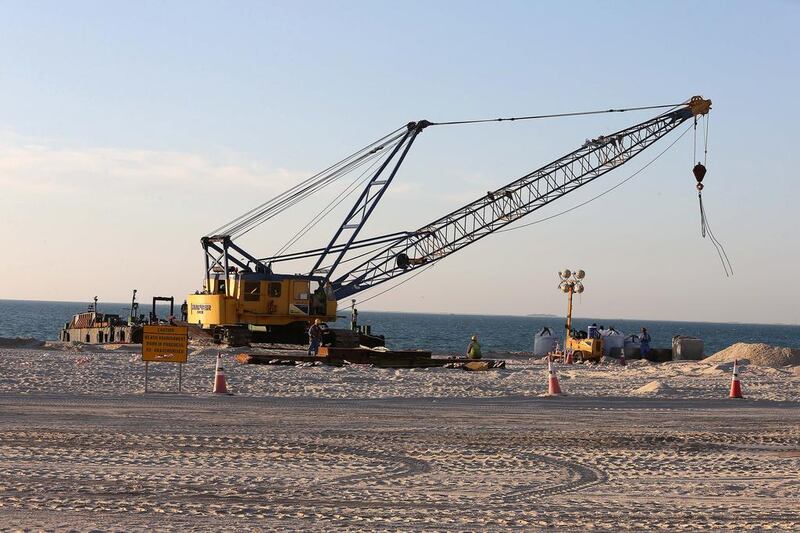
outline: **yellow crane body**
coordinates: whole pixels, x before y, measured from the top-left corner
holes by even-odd
[[[249,324],[252,330],[268,332],[272,326],[284,327],[296,324],[297,329],[303,329],[310,322],[318,318],[324,322],[336,321],[337,303],[331,292],[323,289],[311,290],[309,278],[287,276],[277,280],[253,279],[253,275],[234,274],[227,277],[216,276],[210,280],[211,286],[206,281],[203,291],[188,296],[188,322],[206,329],[229,324]]]

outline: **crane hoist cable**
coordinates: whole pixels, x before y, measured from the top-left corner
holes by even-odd
[[[580,208],[608,194],[637,176],[663,156],[685,136],[690,130],[694,130],[694,148],[693,161],[696,161],[696,124],[688,127],[663,150],[636,171],[613,186],[583,202],[554,214],[525,224],[499,230],[495,233],[502,233],[517,230],[551,220]],[[722,262],[726,275],[732,275],[733,271],[724,249],[713,235],[704,212],[701,199],[701,212],[703,219],[704,237],[707,232],[715,246]],[[410,276],[383,290],[359,301],[359,305],[370,301],[395,289],[438,264],[437,261],[421,268]],[[704,125],[704,163],[707,162],[708,140],[708,116]],[[345,311],[353,306],[342,308]],[[347,260],[353,260],[362,255]],[[703,189],[700,185],[698,192]]]
[[[348,264],[373,254],[376,246],[390,244],[408,236],[409,232],[399,232],[375,238],[375,242],[368,245],[363,245],[351,246],[350,249],[364,248],[371,246],[372,248],[357,255],[348,257],[340,262],[340,265]],[[327,271],[332,265],[325,265],[318,270],[322,271]],[[395,239],[391,239],[392,235],[397,237]]]
[[[496,189],[478,197],[473,201],[422,226],[395,244],[388,245],[354,267],[331,278],[332,287],[337,299],[342,299],[402,275],[410,274],[412,270],[440,260],[551,203],[626,163],[695,115],[708,113],[712,102],[697,95],[691,98],[687,105],[612,133],[589,139],[576,149]]]
[[[657,155],[632,174],[606,190],[574,206],[554,214],[531,222],[508,228],[497,230],[496,234],[517,230],[544,222],[573,211],[590,203],[602,197],[623,185],[637,176],[651,165],[668,151],[682,138],[691,130],[691,126],[683,131],[676,139]]]
[[[381,160],[382,152],[372,151],[368,155],[360,157],[343,168],[336,171],[315,183],[310,184],[295,194],[283,199],[258,213],[231,229],[229,234],[234,237],[239,237],[244,235],[257,227],[261,224],[285,211],[310,196],[337,181],[344,176],[368,163],[374,159]],[[382,145],[375,150],[382,150],[395,146],[397,142],[393,141]]]
[[[385,149],[393,147],[399,142],[397,135],[387,142],[379,145],[368,152],[359,156],[341,167],[313,182],[309,183],[288,195],[276,197],[273,202],[238,224],[228,229],[227,232],[233,237],[242,236],[261,224],[286,210],[311,195],[321,190],[344,176],[376,158],[380,159],[385,153]]]
[[[248,227],[255,221],[277,209],[302,197],[304,193],[316,190],[334,181],[365,159],[373,159],[385,146],[398,140],[404,134],[400,133],[406,128],[398,128],[325,169],[315,174],[283,192],[210,232],[207,236],[224,233],[233,234]]]
[[[708,116],[703,116],[703,162],[697,161],[697,132],[698,118],[694,117],[693,164],[696,160],[697,162],[693,168],[693,173],[696,179],[700,214],[701,235],[704,239],[708,234],[709,239],[714,247],[722,264],[725,273],[728,278],[733,274],[733,267],[721,242],[716,238],[711,229],[707,214],[703,203],[702,194],[704,186],[702,182],[707,172],[708,141],[709,123],[710,120]]]
[[[422,268],[418,269],[418,271],[395,284],[373,295],[358,301],[359,305],[374,299],[397,288],[413,279],[424,272],[440,264],[438,263],[432,263]],[[353,307],[352,303],[350,306],[339,309],[343,311],[354,308]]]
[[[377,236],[359,240],[352,243],[349,249],[361,249],[394,242],[401,238],[408,236],[409,231],[399,231],[394,233]],[[265,257],[257,260],[263,263],[270,263],[315,257],[326,249],[324,247],[300,252],[286,253],[276,256]],[[340,246],[334,251],[339,251]]]
[[[428,126],[514,121],[624,112],[658,108],[671,108],[654,118],[610,135],[588,140],[580,148],[445,216],[414,232],[408,232],[347,273],[333,280],[327,272],[325,280],[331,279],[337,297],[344,297],[389,280],[429,261],[435,262],[472,242],[537,209],[600,176],[634,156],[692,115],[707,114],[711,102],[697,95],[684,103],[591,111],[432,123],[427,121],[412,122],[379,140],[234,220],[219,229],[231,234],[214,236],[214,241],[203,240],[208,251],[209,242],[230,242],[231,237],[240,236],[358,168],[391,151],[379,169],[369,177],[369,186],[377,189],[366,189],[312,269],[312,275],[325,265],[325,256],[330,253],[337,255],[330,271],[346,260],[343,256],[357,241],[357,235],[394,176],[418,133]],[[280,249],[285,251],[341,202],[338,198],[332,201]],[[393,156],[400,153],[399,160],[394,162],[388,178],[378,181]],[[296,253],[274,256],[274,260],[287,260],[305,255]],[[259,261],[237,247],[233,247],[249,261]],[[352,231],[345,237],[346,242],[336,240],[343,230]],[[365,215],[358,218],[352,213],[360,213],[362,208]],[[351,184],[362,183],[357,177]],[[565,180],[560,186],[556,179]],[[373,239],[366,246],[376,243]],[[387,145],[391,149],[382,152]]]
[[[243,214],[226,224],[215,229],[207,235],[227,234],[233,237],[239,237],[306,198],[315,192],[336,181],[344,175],[361,166],[366,158],[372,159],[378,151],[387,148],[402,138],[405,127],[400,127],[347,157]],[[492,122],[504,122],[615,113],[677,107],[685,103],[598,110],[485,119],[433,122],[429,125],[453,125]]]
[[[634,178],[651,165],[668,151],[682,138],[692,129],[690,125],[678,137],[656,156],[631,175],[622,180],[615,185],[607,189],[601,193],[587,200],[569,208],[549,216],[524,224],[508,228],[497,230],[496,233],[503,233],[513,231],[544,222],[573,211],[590,203],[608,194]],[[349,263],[373,253],[369,250],[355,256],[343,260],[341,264]],[[376,296],[384,293],[403,283],[401,283],[389,288],[375,295]],[[367,300],[361,300],[362,303]]]
[[[336,163],[321,171],[264,203],[238,217],[223,227],[233,225],[238,221],[246,219],[251,215],[279,199],[288,196],[296,192],[305,186],[316,184],[324,180],[331,174],[343,168],[345,168],[360,156],[366,153],[368,154],[375,151],[375,148],[385,142],[390,142],[391,137],[396,137],[398,132],[403,128],[400,128],[386,135]],[[222,228],[218,228],[215,232],[220,230]]]
[[[689,132],[693,127],[688,127],[663,150],[632,174],[601,193],[587,200],[572,207],[546,217],[524,224],[508,228],[497,230],[496,233],[502,233],[516,230],[541,223],[561,216],[580,208],[620,187],[637,176],[663,156]],[[375,294],[363,299],[359,300],[359,305],[372,300],[397,288],[417,276],[439,264],[437,261],[421,268],[410,276],[387,288]],[[352,308],[352,306],[340,309],[345,310]]]
[[[468,124],[479,123],[523,120],[571,116],[634,111],[649,109],[670,108],[662,114],[668,113],[678,107],[685,105],[689,100],[679,104],[668,104],[664,105],[594,111],[543,115],[536,115],[491,119],[486,119],[432,123],[431,125]],[[496,231],[500,233],[510,231],[533,225],[559,216],[575,210],[609,193],[632,179],[657,160],[681,139],[692,128],[687,128],[665,149],[654,158],[632,175],[600,194],[566,210],[530,223]],[[370,254],[370,250],[344,260],[340,264],[353,262]],[[401,283],[377,294],[382,294],[401,284]]]
[[[278,256],[282,254],[286,251],[320,222],[333,210],[356,191],[369,177],[369,172],[382,160],[377,158],[360,174],[336,197],[312,218],[313,219],[297,232],[277,251],[272,256]]]

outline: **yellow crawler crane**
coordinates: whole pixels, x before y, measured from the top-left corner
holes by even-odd
[[[316,319],[326,323],[336,319],[337,301],[431,265],[466,246],[518,220],[624,164],[688,120],[708,113],[712,102],[697,96],[677,104],[561,114],[432,123],[426,120],[408,123],[333,165],[213,231],[200,240],[205,252],[205,277],[202,289],[188,296],[188,321],[211,331],[220,339],[252,336],[261,341],[305,342],[308,325]],[[602,113],[614,113],[666,108],[655,117],[622,130],[593,138],[555,161],[529,173],[416,230],[359,239],[363,227],[395,177],[417,136],[427,128],[487,122],[515,121]],[[345,191],[362,192],[326,246],[299,252],[288,251],[305,235],[348,196],[334,194],[330,204],[292,235],[280,233],[285,245],[271,256],[259,258],[245,251],[234,240],[347,175],[356,176]],[[288,275],[272,270],[277,263],[299,261],[314,263],[294,270],[309,273]],[[337,340],[359,343],[365,339],[348,337],[349,330],[333,330]],[[583,352],[583,343],[575,344]]]
[[[304,338],[307,322],[319,318],[322,322],[336,321],[337,303],[329,283],[319,276],[282,276],[268,273],[254,257],[249,265],[228,255],[234,250],[241,256],[246,253],[233,244],[228,237],[205,237],[202,241],[207,252],[206,257],[209,274],[204,281],[203,290],[188,296],[188,322],[199,325],[205,329],[216,329],[218,339],[238,344],[246,341],[246,337],[263,337],[271,341],[284,342],[297,342]],[[220,256],[216,257],[207,251],[221,250]]]

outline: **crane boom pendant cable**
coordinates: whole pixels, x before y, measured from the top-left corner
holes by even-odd
[[[522,116],[487,119],[479,119],[441,122],[431,122],[431,125],[457,125],[472,124],[494,122],[506,122],[528,120],[581,116],[612,113],[619,113],[644,110],[668,108],[672,109],[687,104],[683,101],[682,103],[634,107],[627,108],[574,112]]]
[[[439,122],[420,121],[408,123],[299,183],[215,230],[202,239],[206,250],[225,254],[228,247],[244,257],[236,265],[244,268],[271,273],[270,262],[316,257],[315,263],[308,276],[330,281],[337,299],[364,290],[422,266],[424,271],[433,263],[534,211],[625,163],[687,119],[693,119],[695,136],[693,160],[697,161],[697,120],[711,109],[711,101],[695,96],[683,103],[574,112]],[[589,139],[575,150],[420,228],[388,240],[358,239],[358,234],[396,174],[416,135],[428,126],[506,122],[649,110],[660,109],[656,117],[613,133]],[[242,237],[253,229],[348,175],[349,182],[342,193],[333,197],[270,257],[260,260],[232,244],[230,239]],[[328,245],[321,253],[317,250],[289,253],[290,249],[350,196],[363,188],[361,195]],[[696,171],[701,217],[701,235],[708,236],[716,248],[727,274],[732,269],[722,246],[711,232],[702,198],[702,178]],[[352,261],[359,262],[345,274],[335,273],[339,267]],[[704,153],[703,161],[707,161],[708,125],[706,115]],[[365,252],[352,256],[348,251],[367,247]],[[705,166],[698,162],[694,170],[705,173]],[[381,175],[385,168],[388,174],[385,179]]]

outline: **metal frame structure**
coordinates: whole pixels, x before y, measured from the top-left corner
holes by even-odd
[[[541,208],[624,164],[689,119],[708,113],[712,102],[696,95],[689,102],[644,122],[609,135],[589,140],[578,149],[472,202],[413,232],[401,232],[360,240],[356,238],[394,178],[418,135],[424,128],[437,124],[424,120],[407,124],[405,132],[376,172],[371,176],[359,197],[327,245],[321,248],[258,259],[232,242],[229,234],[203,237],[207,283],[211,287],[212,278],[234,272],[231,263],[246,273],[254,273],[269,279],[285,277],[272,273],[272,263],[307,258],[317,258],[308,275],[299,277],[331,284],[336,298],[340,300],[437,261]],[[382,246],[355,267],[335,278],[335,272],[348,252],[355,249]],[[382,174],[391,166],[388,177],[381,179]],[[333,260],[327,267],[322,264],[331,256]]]
[[[212,287],[212,279],[220,275],[227,276],[231,271],[231,262],[243,271],[250,272],[270,273],[268,268],[264,263],[233,243],[230,237],[226,235],[216,235],[209,237],[202,237],[201,242],[204,249],[204,254],[207,288]],[[237,255],[230,253],[234,251]]]
[[[622,165],[693,116],[695,112],[690,105],[607,136],[602,136],[586,142],[582,147],[463,207],[411,233],[406,237],[378,251],[371,257],[332,282],[337,299],[344,298],[439,260],[537,210]]]
[[[156,308],[157,302],[168,302],[170,306],[169,311],[169,317],[174,317],[174,297],[154,296],[152,300],[151,323],[158,322],[157,307]]]
[[[407,125],[407,132],[380,167],[370,179],[359,197],[325,249],[319,255],[310,273],[324,273],[325,282],[330,280],[333,273],[345,255],[350,249],[362,228],[393,180],[415,140],[418,134],[431,123],[424,120],[417,122],[412,122]],[[379,179],[394,157],[400,152],[402,147],[402,152],[392,169],[388,177],[384,180]],[[335,259],[331,265],[321,270],[321,266],[327,256],[335,253]],[[340,237],[349,231],[349,237],[339,243]]]

